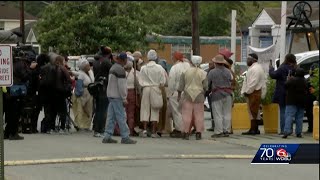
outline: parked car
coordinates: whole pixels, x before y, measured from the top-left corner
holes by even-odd
[[[71,69],[71,71],[78,71],[79,70],[77,64],[77,63],[80,58],[80,56],[68,56],[68,60],[69,59],[67,63],[68,65]]]
[[[295,53],[297,64],[297,65],[305,70],[305,78],[308,78],[309,76],[309,71],[312,65],[315,64],[319,65],[319,50],[314,50],[316,51],[308,51],[296,54]],[[280,64],[280,60],[278,59],[276,59],[276,67],[275,69],[279,68]]]

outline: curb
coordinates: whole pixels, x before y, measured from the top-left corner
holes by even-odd
[[[73,158],[51,159],[29,160],[4,161],[4,165],[7,166],[15,166],[32,165],[49,164],[70,163],[88,162],[105,161],[110,161],[131,160],[146,160],[151,159],[149,160],[164,159],[251,159],[255,157],[252,155],[186,155],[180,154],[182,155],[169,155],[147,156],[109,156],[89,157]]]

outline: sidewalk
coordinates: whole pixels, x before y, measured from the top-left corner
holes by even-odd
[[[158,139],[134,137],[138,142],[136,145],[110,144],[102,144],[102,138],[95,138],[92,133],[84,132],[75,132],[71,135],[47,134],[24,134],[25,140],[19,141],[14,141],[4,140],[4,150],[5,161],[38,160],[47,160],[69,158],[80,158],[105,157],[109,158],[124,156],[128,158],[141,157],[167,158],[174,157],[197,157],[220,158],[229,157],[227,158],[246,157],[249,159],[254,156],[261,144],[266,143],[320,143],[312,138],[312,134],[307,134],[302,138],[297,138],[289,135],[288,139],[282,139],[280,135],[272,134],[264,134],[263,130],[263,126],[260,126],[261,135],[251,136],[245,136],[241,135],[241,131],[234,131],[234,134],[229,137],[215,138],[211,138],[212,132],[204,132],[202,140],[196,142],[194,134],[189,141],[178,138],[170,138],[168,134]],[[209,128],[211,124],[210,120],[205,120],[205,127]],[[113,137],[120,142],[121,137]],[[304,122],[304,131],[307,128]]]

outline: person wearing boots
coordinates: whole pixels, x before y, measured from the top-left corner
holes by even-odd
[[[204,106],[203,104],[205,100],[205,94],[207,90],[208,86],[208,81],[206,76],[206,72],[199,67],[202,61],[202,56],[192,56],[191,60],[192,66],[186,72],[182,74],[179,84],[178,93],[178,102],[180,101],[182,92],[184,92],[184,96],[182,102],[182,117],[184,124],[184,128],[183,139],[189,140],[190,132],[190,128],[192,124],[192,120],[194,117],[194,123],[196,130],[196,140],[201,140],[201,134],[204,130]]]
[[[140,81],[139,82],[142,88],[142,94],[140,114],[141,115],[140,120],[143,125],[143,130],[139,135],[143,137],[147,137],[147,127],[149,120],[152,125],[152,133],[151,138],[157,138],[161,137],[157,133],[157,125],[159,121],[159,115],[160,110],[163,106],[163,100],[162,93],[160,87],[166,85],[166,73],[162,66],[155,63],[157,59],[157,54],[155,50],[150,50],[147,55],[149,62],[141,68],[140,75]]]
[[[251,127],[247,132],[243,132],[242,135],[253,135],[260,134],[258,127],[259,107],[260,107],[261,99],[263,93],[262,91],[266,85],[264,70],[261,65],[256,61],[258,61],[258,57],[256,54],[252,53],[253,54],[249,54],[249,56],[247,59],[247,66],[249,67],[241,90],[241,94],[243,94],[246,98],[249,112],[249,116],[251,120]]]

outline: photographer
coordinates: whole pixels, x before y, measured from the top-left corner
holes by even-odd
[[[106,113],[108,105],[107,92],[108,79],[109,71],[112,65],[112,61],[113,57],[112,55],[112,51],[110,47],[101,47],[99,52],[95,55],[95,61],[93,64],[93,68],[95,77],[95,81],[98,82],[103,81],[103,88],[100,89],[97,96],[93,98],[95,98],[96,107],[95,108],[95,114],[93,122],[94,137],[103,137],[104,129],[106,121]]]
[[[52,134],[55,129],[55,121],[57,114],[59,115],[59,119],[61,124],[60,127],[60,132],[58,133],[66,133],[65,129],[67,112],[66,98],[70,97],[72,94],[72,81],[70,77],[70,75],[68,71],[65,67],[65,61],[64,57],[63,57],[59,55],[55,56],[54,64],[48,73],[49,81],[50,93],[48,99],[48,111],[49,115],[46,128],[47,133]]]
[[[5,96],[6,106],[6,122],[7,124],[5,129],[4,138],[11,140],[22,140],[25,138],[18,134],[19,119],[21,117],[24,106],[23,102],[25,99],[26,94],[27,96],[27,91],[30,90],[30,86],[28,89],[28,85],[31,80],[32,76],[32,70],[36,68],[37,64],[34,60],[35,56],[28,56],[32,54],[26,53],[21,49],[19,45],[15,48],[13,50],[13,86],[11,86]]]

